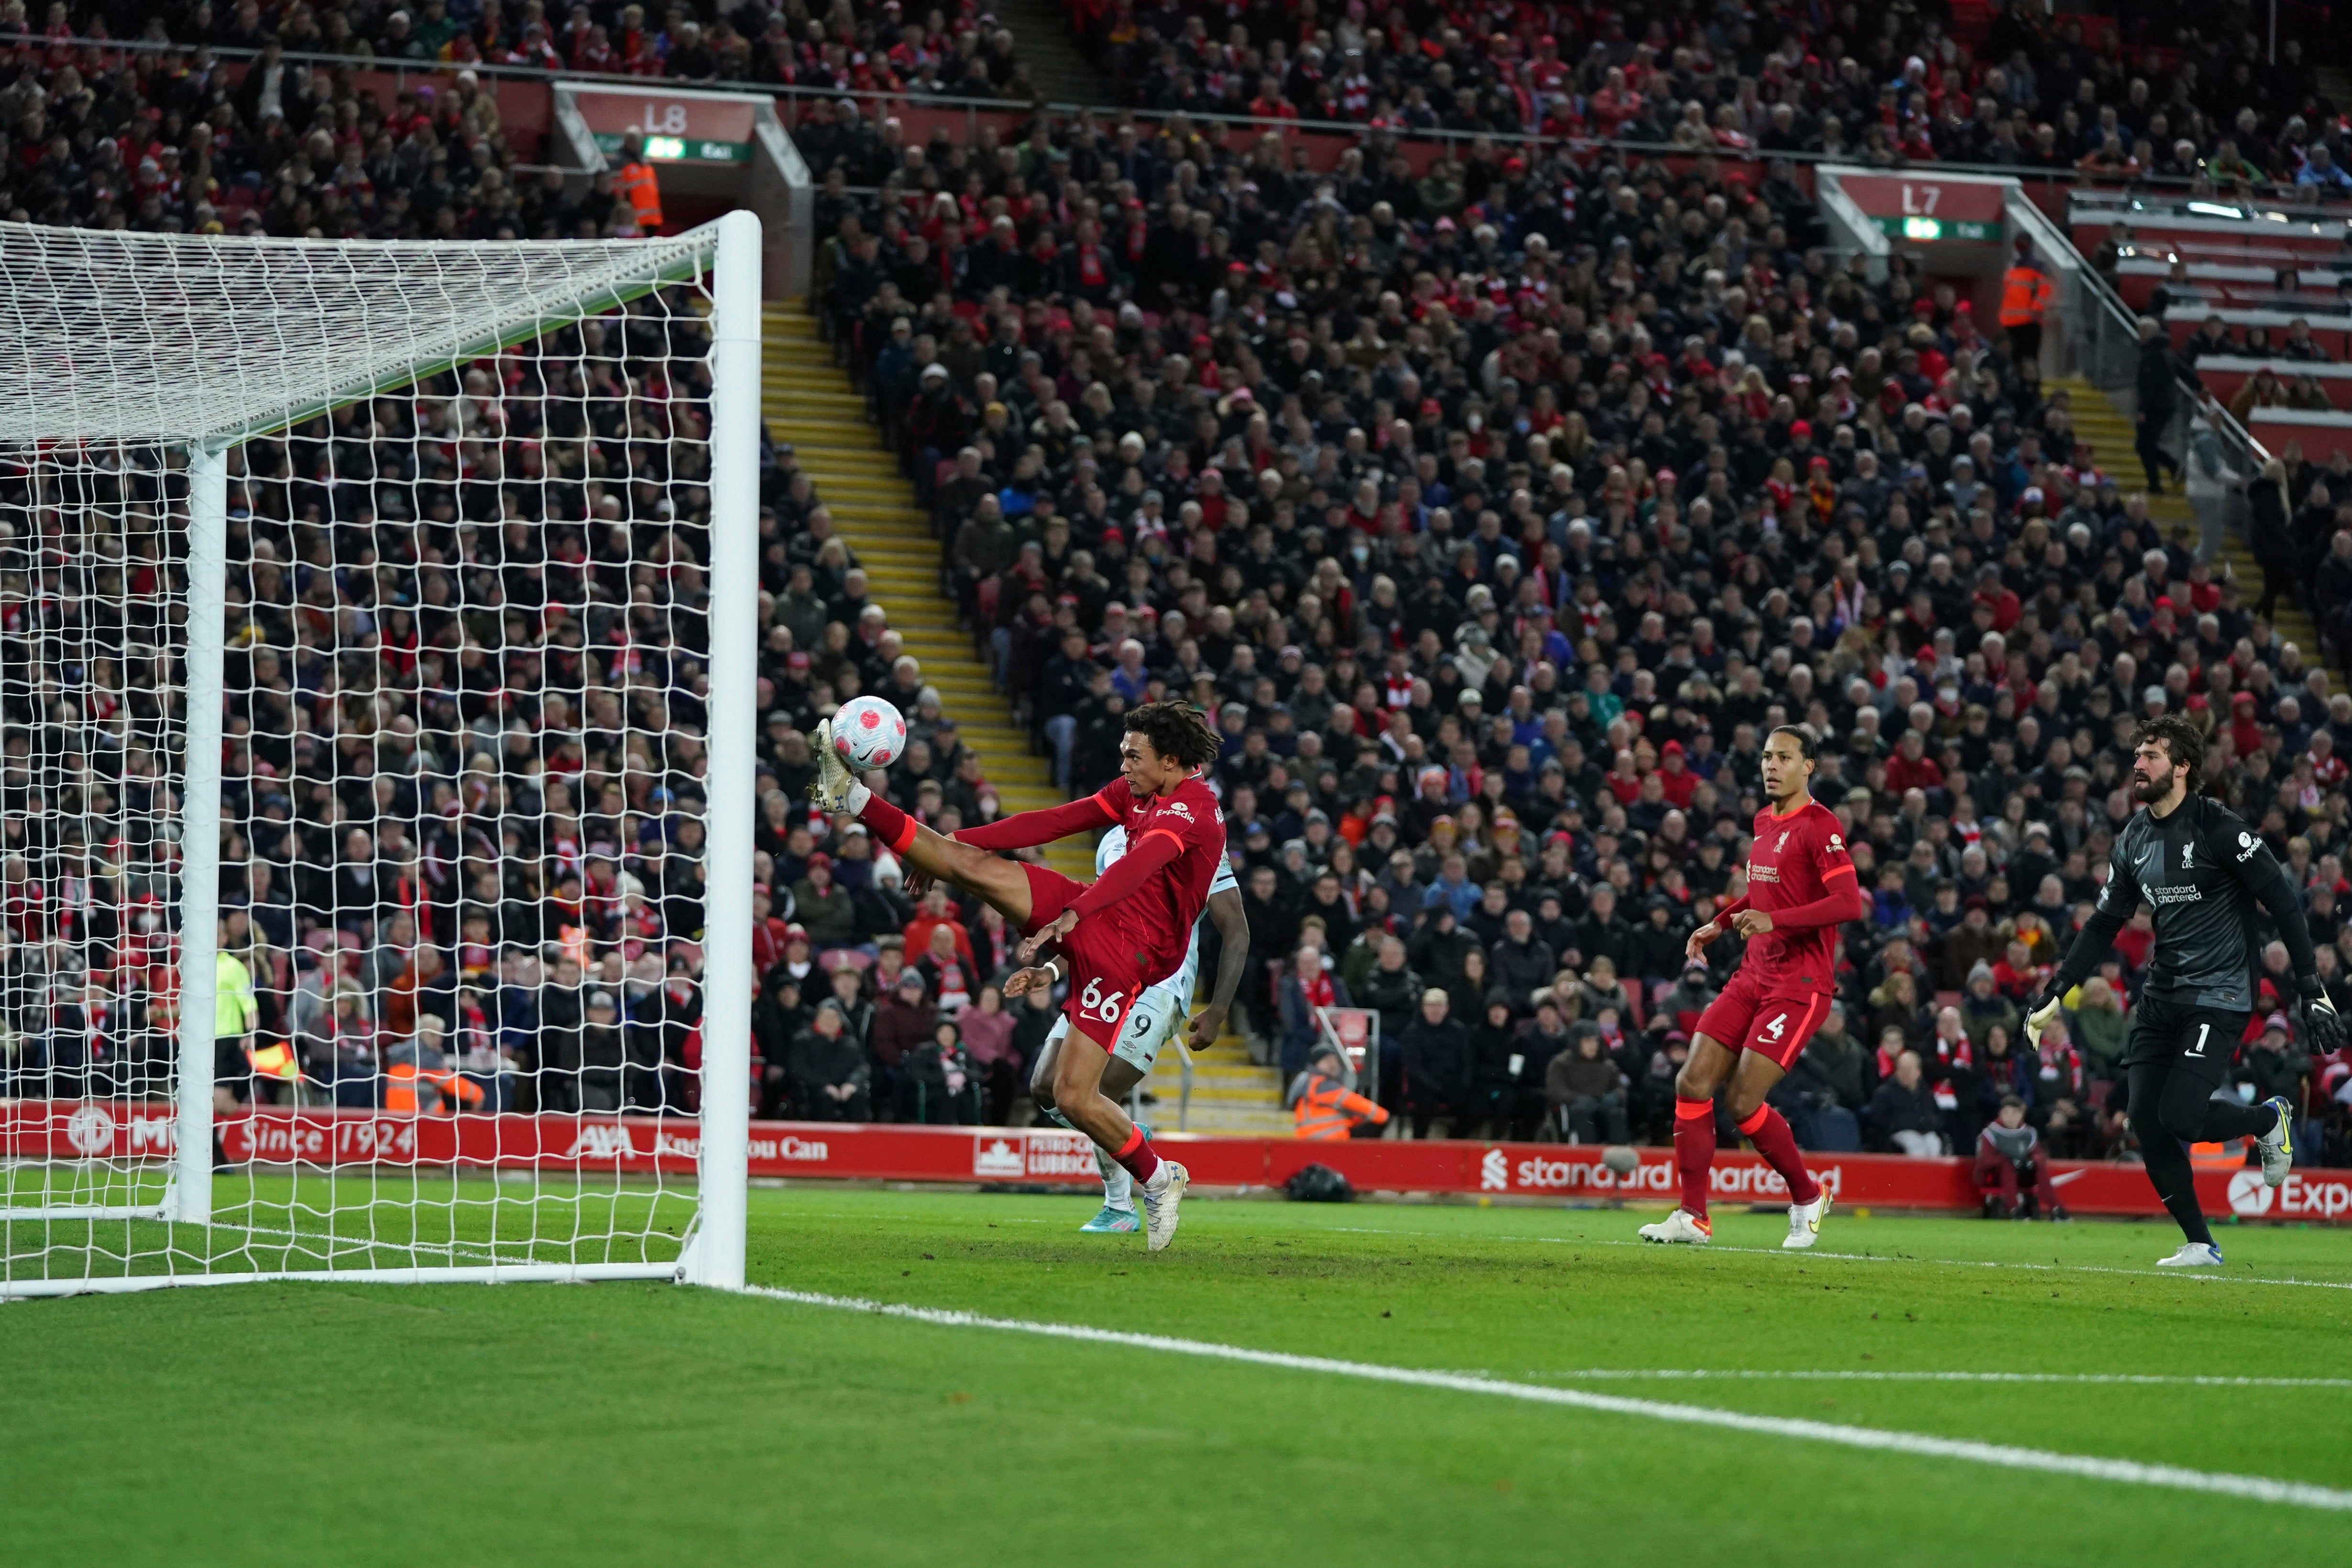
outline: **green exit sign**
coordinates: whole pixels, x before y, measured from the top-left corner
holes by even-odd
[[[1998,243],[2000,237],[2000,225],[1991,222],[1945,219],[1927,216],[1882,216],[1874,221],[1888,236],[1913,243],[1960,242],[1965,243]]]
[[[751,143],[663,135],[649,135],[642,138],[643,152],[647,161],[656,163],[681,163],[688,162],[730,163],[751,162]],[[609,157],[617,156],[624,140],[620,133],[598,132],[593,139],[600,150]]]

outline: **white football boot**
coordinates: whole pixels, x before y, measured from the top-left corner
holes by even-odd
[[[1145,1184],[1139,1190],[1145,1214],[1148,1251],[1157,1252],[1163,1249],[1171,1243],[1178,1227],[1180,1205],[1189,1183],[1189,1173],[1182,1164],[1164,1158],[1152,1182]]]
[[[810,798],[825,812],[837,814],[851,811],[850,798],[857,782],[849,766],[833,746],[831,734],[831,721],[827,720],[820,724],[810,741],[818,768],[818,778],[810,787]]]
[[[2224,1262],[2219,1247],[2212,1243],[2183,1243],[2175,1254],[2157,1260],[2157,1266],[2169,1268],[2221,1267]]]
[[[1803,1249],[1811,1247],[1817,1241],[1822,1223],[1832,1206],[1831,1195],[1823,1189],[1811,1204],[1793,1204],[1789,1206],[1790,1229],[1781,1245],[1784,1249]]]
[[[2277,1110],[2277,1121],[2271,1131],[2261,1135],[2256,1141],[2265,1185],[2274,1188],[2282,1185],[2293,1164],[2291,1125],[2292,1109],[2284,1096],[2275,1096],[2263,1102]]]
[[[1638,1234],[1645,1241],[1663,1244],[1706,1245],[1711,1242],[1711,1222],[1696,1216],[1678,1207],[1663,1221],[1640,1227]]]

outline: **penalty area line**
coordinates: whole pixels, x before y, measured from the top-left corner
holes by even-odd
[[[1526,1375],[1572,1381],[1627,1380],[1689,1382],[1795,1381],[2094,1385],[2143,1385],[2230,1388],[2315,1388],[2352,1389],[2352,1379],[2284,1376],[2042,1373],[1984,1371],[1839,1369],[1698,1369],[1583,1368],[1531,1372]]]
[[[940,1327],[975,1328],[1400,1385],[1422,1387],[1814,1442],[1868,1451],[1971,1462],[2000,1468],[2339,1511],[2352,1511],[2352,1491],[2308,1483],[1824,1422],[1768,1415],[1495,1379],[1454,1372],[1399,1367],[1073,1324],[1004,1319],[970,1312],[759,1286],[745,1286],[742,1294],[791,1304],[886,1317]]]
[[[1390,1236],[1444,1240],[1473,1239],[1536,1245],[1624,1248],[1664,1254],[1678,1250],[1686,1254],[1738,1255],[1874,1264],[1911,1264],[1939,1268],[2001,1269],[2064,1274],[2087,1274],[2190,1281],[2209,1285],[2254,1285],[2352,1291],[2352,1281],[2306,1279],[2231,1274],[2205,1268],[2185,1269],[2140,1268],[2054,1262],[2047,1265],[2019,1260],[1930,1258],[1908,1254],[1841,1252],[1817,1247],[1794,1250],[1780,1247],[1742,1247],[1722,1243],[1678,1247],[1623,1237],[1558,1237],[1418,1231],[1380,1226],[1329,1226],[1332,1233]]]

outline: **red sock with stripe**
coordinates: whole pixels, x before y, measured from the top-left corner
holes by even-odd
[[[904,855],[915,840],[918,826],[910,816],[877,794],[872,794],[857,814],[858,819],[873,831],[877,838],[895,853]]]
[[[1792,1204],[1810,1204],[1820,1196],[1820,1186],[1804,1166],[1791,1130],[1780,1113],[1767,1104],[1738,1126],[1741,1133],[1749,1139],[1759,1152],[1789,1185]]]
[[[1678,1098],[1675,1101],[1674,1153],[1682,1189],[1681,1208],[1701,1221],[1706,1220],[1708,1186],[1716,1142],[1713,1100]]]
[[[1160,1162],[1141,1128],[1135,1125],[1125,1143],[1112,1152],[1112,1159],[1129,1173],[1139,1184],[1147,1184],[1159,1167]]]

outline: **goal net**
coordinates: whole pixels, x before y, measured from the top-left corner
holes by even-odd
[[[324,1273],[382,1279],[666,1278],[740,1283],[750,998],[751,742],[757,602],[759,225],[743,213],[676,237],[612,243],[436,244],[251,240],[0,226],[0,1297]]]

